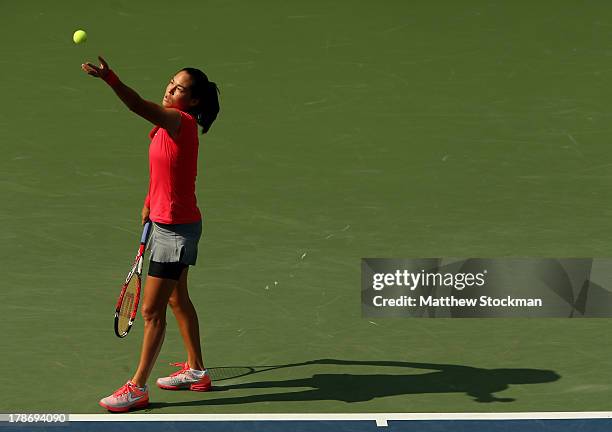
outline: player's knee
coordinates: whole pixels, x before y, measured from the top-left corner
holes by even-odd
[[[169,298],[168,303],[168,304],[172,310],[180,310],[180,301],[176,295],[173,295]]]
[[[187,310],[190,308],[191,304],[190,300],[188,296],[177,295],[173,294],[169,299],[168,304],[174,312],[178,312]]]
[[[144,304],[141,310],[141,314],[145,322],[161,323],[165,323],[165,308],[161,309],[148,305]]]

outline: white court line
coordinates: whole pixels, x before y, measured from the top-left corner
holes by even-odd
[[[612,419],[612,412],[600,411],[596,412],[520,412],[498,413],[363,413],[315,414],[220,414],[129,414],[125,415],[109,414],[69,414],[69,421],[199,421],[353,421],[366,420],[375,421],[380,426],[386,426],[388,421],[407,420],[546,420],[569,419]]]

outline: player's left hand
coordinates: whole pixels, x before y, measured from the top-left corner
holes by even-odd
[[[92,76],[104,79],[109,75],[110,68],[107,62],[100,56],[98,58],[100,62],[100,66],[97,66],[92,63],[88,62],[81,65],[83,71],[87,73]]]

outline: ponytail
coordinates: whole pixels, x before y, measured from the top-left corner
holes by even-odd
[[[220,92],[216,83],[209,81],[207,77],[201,70],[193,68],[185,68],[181,70],[188,73],[192,80],[192,84],[190,88],[192,98],[200,100],[197,105],[190,109],[189,113],[195,117],[196,121],[202,128],[202,134],[207,133],[215,120],[220,110],[219,99]]]

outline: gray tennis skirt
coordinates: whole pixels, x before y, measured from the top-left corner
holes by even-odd
[[[153,229],[148,241],[147,247],[150,251],[150,260],[163,263],[175,263],[179,262],[188,265],[195,265],[197,260],[198,248],[198,243],[200,239],[202,230],[202,221],[188,224],[164,224],[153,222]]]

